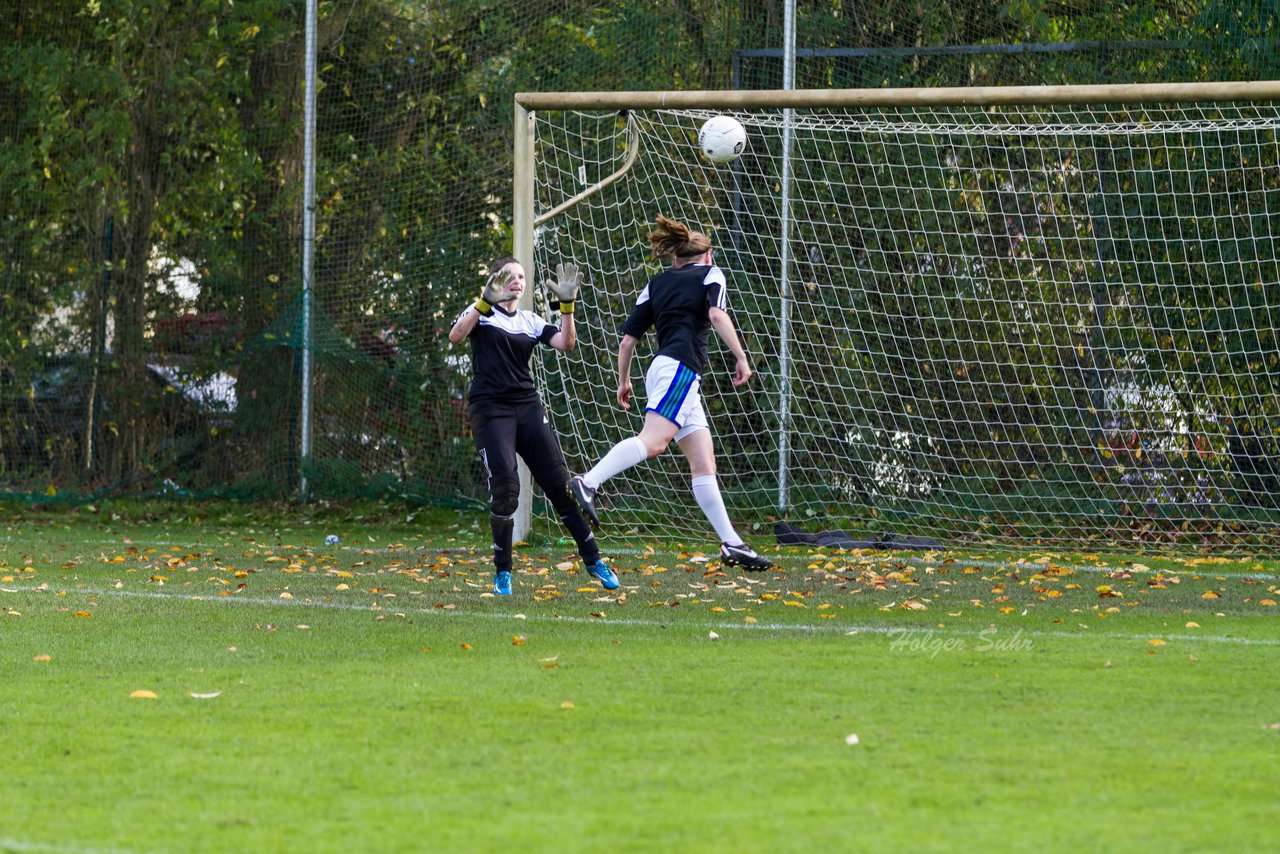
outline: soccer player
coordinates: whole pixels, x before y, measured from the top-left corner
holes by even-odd
[[[744,542],[729,519],[717,481],[714,448],[700,393],[700,379],[706,368],[709,333],[712,328],[736,358],[733,386],[742,386],[753,374],[726,307],[726,277],[713,262],[709,237],[661,215],[648,239],[655,255],[672,266],[648,282],[623,326],[618,353],[618,401],[623,409],[631,409],[631,365],[635,348],[651,326],[657,330],[658,349],[644,377],[648,402],[642,432],[617,444],[589,471],[570,480],[571,489],[594,526],[600,522],[593,502],[598,489],[610,478],[664,451],[674,438],[689,462],[694,498],[719,536],[721,563],[751,570],[765,570],[773,565]]]
[[[518,456],[523,459],[577,544],[580,555],[590,575],[611,591],[620,587],[614,571],[601,559],[597,541],[568,489],[569,474],[561,449],[534,385],[528,362],[536,345],[541,343],[563,352],[575,347],[574,303],[582,278],[576,264],[557,264],[557,279],[547,285],[560,302],[561,325],[551,325],[534,312],[517,309],[516,302],[526,287],[526,272],[513,257],[494,261],[479,298],[462,312],[448,333],[453,345],[470,337],[473,375],[467,404],[473,438],[487,472],[495,569],[494,594],[511,595],[514,516],[519,502]]]

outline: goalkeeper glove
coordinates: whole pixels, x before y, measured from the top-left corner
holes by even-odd
[[[511,299],[507,291],[513,279],[512,273],[504,268],[493,273],[488,277],[480,295],[475,301],[474,306],[480,314],[487,316],[492,315],[492,305]]]
[[[574,303],[582,282],[582,275],[576,264],[568,263],[559,263],[556,268],[556,281],[546,283],[547,287],[559,301],[562,314],[572,314],[574,310]]]

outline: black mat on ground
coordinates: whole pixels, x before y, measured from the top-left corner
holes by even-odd
[[[815,533],[809,533],[785,521],[780,521],[775,524],[775,535],[779,545],[817,545],[825,548],[889,550],[893,549],[912,550],[936,550],[944,548],[942,542],[933,538],[913,535],[901,535],[894,532],[889,532],[864,538],[856,538],[841,530],[826,530]]]

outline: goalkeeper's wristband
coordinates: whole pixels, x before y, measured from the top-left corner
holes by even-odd
[[[484,316],[490,316],[492,313],[492,305],[486,301],[482,297],[478,297],[473,305],[479,313]]]
[[[560,301],[560,312],[566,315],[573,314],[575,305],[574,301]]]

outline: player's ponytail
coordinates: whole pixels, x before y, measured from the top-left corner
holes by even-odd
[[[701,256],[711,249],[711,242],[705,234],[691,230],[683,223],[669,219],[661,215],[657,217],[655,229],[648,234],[648,239],[655,255],[661,260],[686,259]]]

